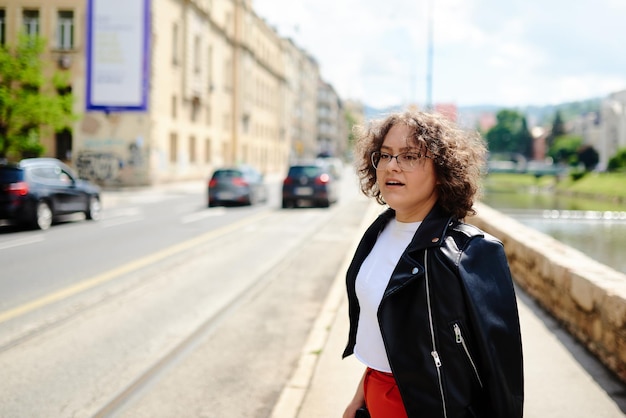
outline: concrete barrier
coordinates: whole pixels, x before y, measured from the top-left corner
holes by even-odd
[[[626,382],[626,275],[596,261],[582,253],[493,209],[482,204],[476,204],[477,215],[466,220],[498,238],[503,242],[515,282],[533,297],[575,337],[593,353],[624,382]]]

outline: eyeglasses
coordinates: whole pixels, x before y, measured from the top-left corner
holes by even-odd
[[[419,152],[406,152],[395,155],[393,155],[383,152],[376,151],[371,154],[371,160],[372,164],[375,169],[384,169],[395,157],[398,167],[403,171],[411,171],[415,169],[423,158],[429,158],[429,157]]]

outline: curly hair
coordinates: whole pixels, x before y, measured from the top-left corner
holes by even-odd
[[[389,115],[382,119],[373,121],[367,126],[356,126],[355,162],[361,190],[366,196],[375,198],[378,203],[385,204],[376,180],[376,171],[371,162],[371,153],[380,150],[386,135],[395,124],[404,124],[411,130],[407,142],[416,147],[425,150],[432,158],[438,183],[438,202],[441,206],[458,219],[464,219],[467,215],[476,213],[473,207],[474,201],[479,195],[481,178],[486,156],[486,144],[478,132],[465,131],[459,128],[442,115],[410,110]]]

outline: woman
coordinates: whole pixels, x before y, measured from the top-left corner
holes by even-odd
[[[365,232],[347,272],[350,325],[349,340],[343,357],[353,354],[367,367],[353,399],[344,413],[344,418],[353,418],[359,408],[367,407],[372,418],[414,417],[419,418],[493,417],[504,418],[522,418],[523,394],[522,350],[516,299],[507,260],[500,241],[463,221],[467,214],[474,214],[473,205],[477,193],[486,150],[481,137],[456,128],[442,116],[413,111],[391,115],[374,123],[357,137],[356,155],[362,192],[389,206]]]

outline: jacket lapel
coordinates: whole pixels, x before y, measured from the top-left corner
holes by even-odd
[[[383,298],[387,297],[418,278],[423,277],[425,268],[423,261],[423,252],[426,248],[437,247],[442,245],[448,226],[451,225],[451,217],[445,210],[436,204],[426,217],[416,232],[411,242],[406,248],[393,272],[384,294]]]

